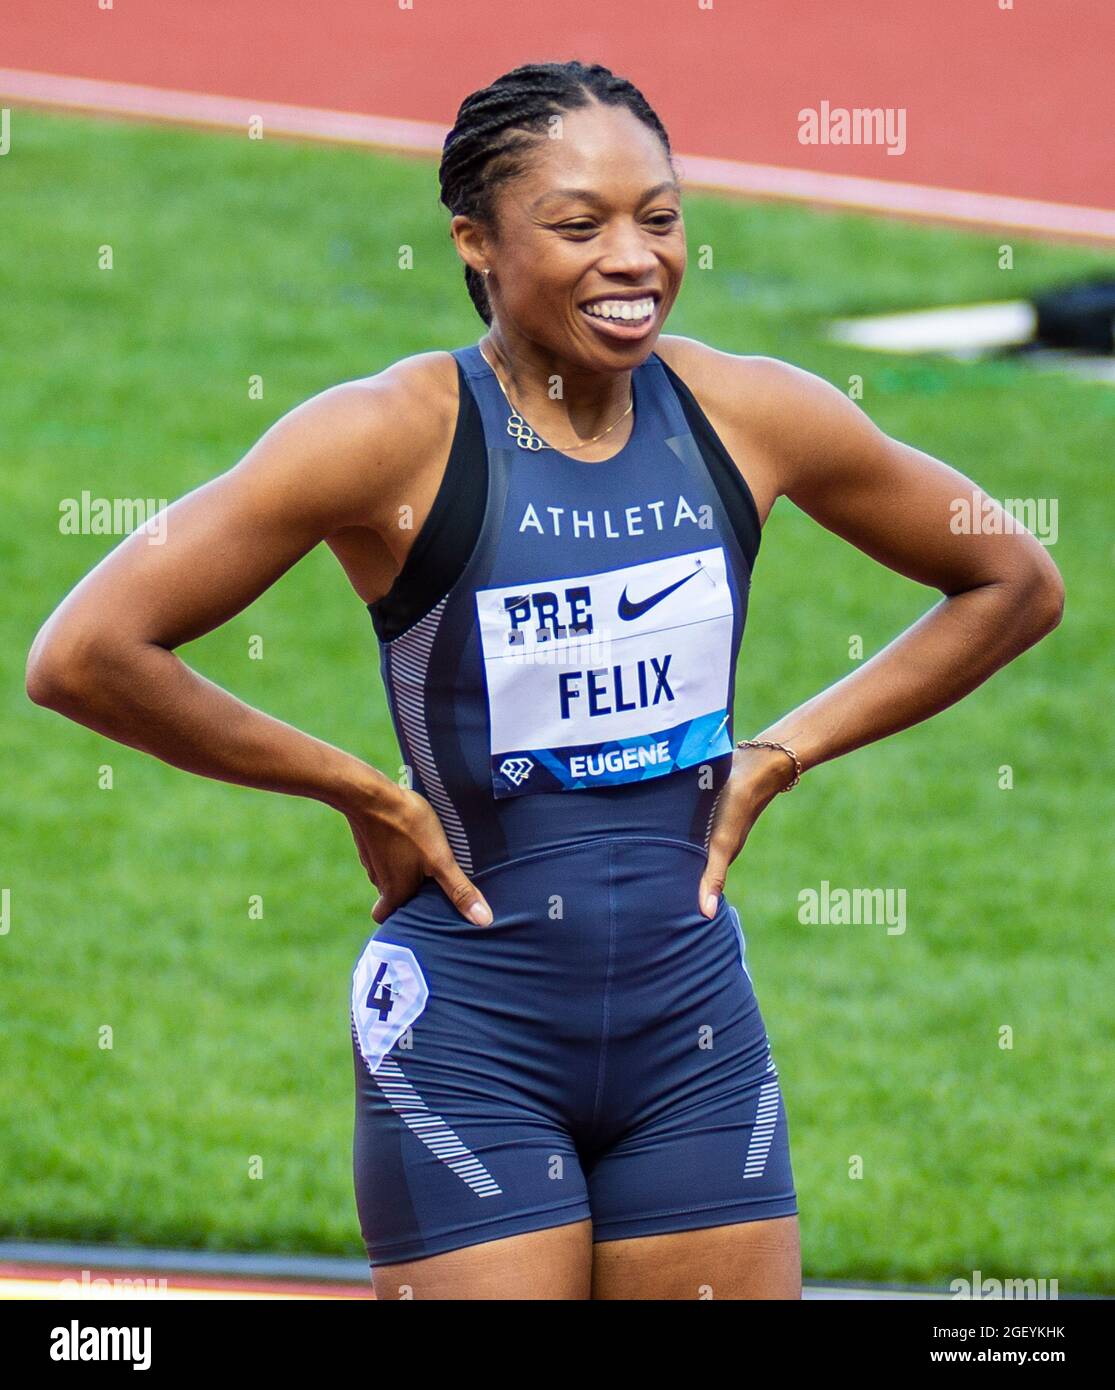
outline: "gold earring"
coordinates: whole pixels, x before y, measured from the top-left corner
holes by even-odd
[[[486,276],[490,275],[491,271],[490,268],[485,268],[483,272],[484,275]]]

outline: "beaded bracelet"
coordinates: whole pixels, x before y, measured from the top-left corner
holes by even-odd
[[[736,748],[742,748],[747,747],[776,749],[785,753],[792,759],[795,769],[795,775],[792,781],[786,786],[778,790],[782,792],[788,791],[800,781],[802,770],[800,762],[795,752],[790,748],[779,742],[763,740],[742,740],[737,743]]]

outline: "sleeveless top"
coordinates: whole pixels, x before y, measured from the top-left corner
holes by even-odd
[[[590,463],[551,449],[520,449],[508,431],[510,408],[478,344],[453,350],[459,377],[459,411],[449,461],[434,504],[388,594],[369,605],[391,716],[412,787],[433,804],[460,868],[469,875],[586,840],[651,836],[707,848],[716,799],[731,769],[735,669],[761,527],[750,489],[683,380],[654,353],[632,371],[633,423],[627,444],[609,460]]]

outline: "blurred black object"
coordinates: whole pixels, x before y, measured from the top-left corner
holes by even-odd
[[[1037,313],[1037,325],[1034,342],[1038,346],[1110,355],[1115,351],[1115,280],[1096,280],[1051,291],[1032,300]]]

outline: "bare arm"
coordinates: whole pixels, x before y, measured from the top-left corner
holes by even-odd
[[[893,570],[939,590],[945,596],[929,612],[858,669],[754,735],[790,745],[805,770],[917,723],[958,701],[1058,625],[1065,591],[1059,572],[1039,540],[1004,516],[1001,508],[961,473],[923,452],[887,436],[848,398],[818,377],[783,363],[753,359],[751,389],[759,386],[758,432],[776,471],[777,489],[826,527]],[[732,795],[722,798],[724,817],[718,816],[719,843],[710,852],[710,869],[701,887],[701,900],[722,890],[724,874],[761,810],[794,773],[788,758],[776,751],[742,750],[735,755]],[[957,501],[973,499],[1008,525],[997,535],[985,521],[978,534],[956,527]]]
[[[252,707],[190,669],[172,649],[219,626],[238,613],[323,539],[350,525],[368,525],[369,507],[397,455],[390,435],[393,398],[390,381],[377,378],[332,388],[292,411],[269,430],[237,466],[174,503],[166,512],[164,543],[154,545],[142,529],[125,538],[63,601],[37,635],[27,662],[27,688],[31,699],[116,740],[194,773],[252,787],[310,797],[341,810],[350,820],[364,866],[382,891],[375,915],[379,921],[414,892],[424,875],[435,876],[463,913],[482,896],[460,873],[429,804],[354,757]]]

